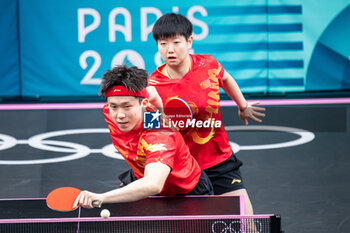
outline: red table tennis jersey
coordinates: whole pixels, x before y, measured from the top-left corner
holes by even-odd
[[[191,154],[195,157],[202,169],[206,169],[218,164],[228,159],[232,153],[232,149],[229,143],[227,134],[222,123],[222,118],[219,106],[220,98],[220,89],[223,85],[222,79],[224,74],[224,69],[220,63],[212,55],[190,55],[191,61],[191,69],[180,79],[172,79],[165,75],[161,71],[166,64],[160,66],[149,76],[148,85],[156,88],[165,107],[167,100],[173,97],[179,97],[187,101],[191,107],[194,114],[194,118],[204,121],[209,119],[221,122],[221,127],[212,127],[209,129],[200,129],[195,127],[186,129],[181,131],[186,143],[190,149]]]
[[[110,115],[108,106],[106,103],[103,108],[103,112],[110,131],[110,135],[112,139],[113,144],[130,166],[138,179],[144,177],[144,169],[147,164],[160,161],[162,163],[172,168],[165,183],[160,195],[165,195],[188,194],[197,184],[201,174],[201,170],[197,162],[190,154],[188,147],[185,143],[180,133],[169,130],[171,129],[163,130],[153,130],[143,129],[142,123],[137,129],[127,132],[122,132],[115,123]]]

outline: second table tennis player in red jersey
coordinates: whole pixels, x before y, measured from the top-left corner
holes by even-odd
[[[156,42],[161,56],[165,63],[156,69],[149,78],[150,101],[153,102],[154,87],[162,100],[164,108],[166,105],[167,101],[173,97],[179,97],[188,102],[192,109],[195,118],[204,121],[209,119],[222,121],[219,105],[220,99],[220,87],[236,102],[239,108],[239,115],[246,125],[248,117],[260,123],[262,121],[256,117],[262,117],[266,114],[260,113],[266,109],[254,106],[259,102],[248,103],[243,96],[238,86],[232,77],[228,74],[220,63],[212,55],[192,55],[188,52],[192,45],[192,24],[187,18],[179,14],[169,13],[159,18],[156,22],[153,28],[153,36]],[[240,195],[244,195],[246,207],[245,211],[247,215],[253,214],[253,209],[247,192],[244,186],[240,171],[241,161],[237,159],[233,152],[229,143],[228,137],[222,123],[220,128],[211,127],[210,130],[205,130],[194,127],[181,131],[188,146],[189,146],[191,153],[196,159],[201,167],[207,174],[211,180],[213,185],[215,194]]]
[[[100,194],[84,191],[79,195],[75,203],[84,207],[92,208],[92,201],[100,201],[103,203],[126,202],[134,201],[145,198],[152,195],[208,195],[213,194],[213,188],[207,176],[199,166],[197,162],[191,155],[188,148],[179,132],[168,129],[143,129],[143,111],[148,103],[147,81],[148,75],[146,71],[135,67],[117,66],[103,75],[103,79],[101,87],[101,94],[104,94],[107,99],[107,103],[103,106],[103,113],[109,128],[113,144],[125,159],[132,169],[134,175],[137,179],[126,186],[104,193]]]

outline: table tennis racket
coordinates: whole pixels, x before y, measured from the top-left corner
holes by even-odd
[[[193,114],[192,110],[190,106],[184,99],[177,97],[171,97],[166,103],[164,107],[164,112],[167,116],[170,119],[174,122],[178,122],[182,121],[186,123],[187,119],[188,119],[192,120],[193,116]],[[185,128],[183,127],[178,127],[181,128]]]
[[[73,208],[73,205],[78,195],[80,194],[81,190],[78,189],[73,187],[62,187],[54,190],[49,193],[46,199],[47,206],[53,210],[63,212],[67,212],[75,210],[75,209],[79,207]],[[102,204],[100,201],[93,201],[92,206],[100,208]]]

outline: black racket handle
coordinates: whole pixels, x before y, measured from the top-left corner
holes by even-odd
[[[102,204],[102,202],[100,201],[93,201],[92,204],[93,207],[97,208],[101,208]]]

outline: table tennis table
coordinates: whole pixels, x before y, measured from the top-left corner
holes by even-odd
[[[281,233],[281,218],[277,215],[260,215],[248,216],[244,215],[244,202],[242,196],[196,196],[174,197],[160,197],[156,196],[130,203],[125,203],[103,204],[101,209],[89,209],[79,208],[70,212],[59,212],[51,210],[46,204],[45,198],[15,199],[0,199],[0,232],[9,233],[46,233],[50,232],[61,233],[86,233],[97,232],[110,233],[114,232],[141,233],[220,233],[244,232],[267,233]],[[100,211],[103,209],[108,209],[112,215],[108,218],[100,218]]]

